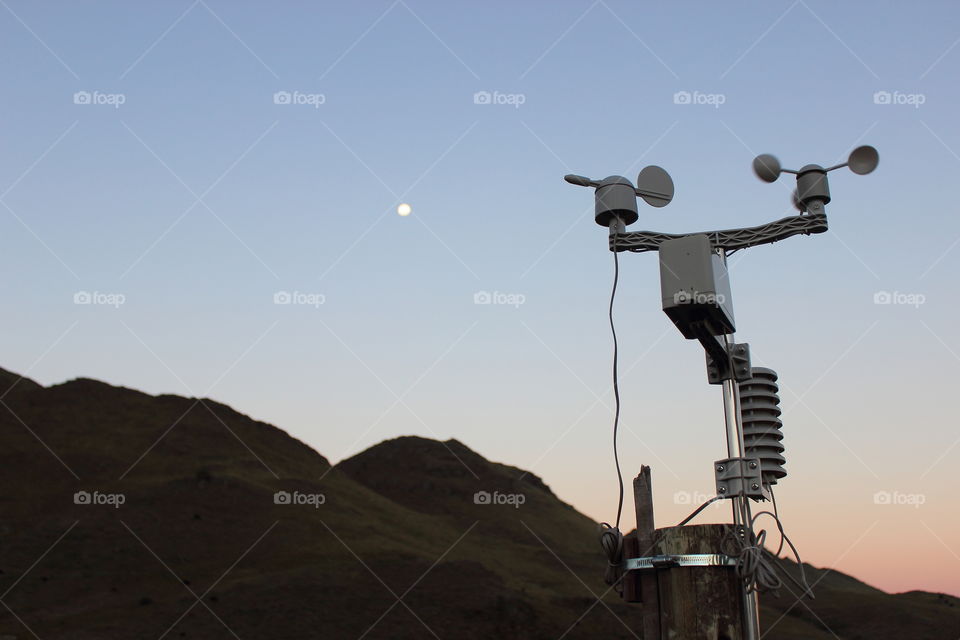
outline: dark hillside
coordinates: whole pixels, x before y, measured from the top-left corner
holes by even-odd
[[[406,437],[383,442],[331,468],[324,457],[276,427],[255,421],[215,401],[152,395],[83,378],[47,388],[0,369],[0,460],[0,602],[0,637],[56,639],[171,638],[493,638],[633,638],[637,611],[606,592],[594,523],[560,500],[537,476],[486,459],[459,442]],[[956,599],[930,593],[886,594],[839,573],[809,570],[819,582],[816,603],[795,606],[789,593],[763,599],[763,622],[772,628],[765,638],[960,638],[960,610]]]

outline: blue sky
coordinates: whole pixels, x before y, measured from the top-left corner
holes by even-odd
[[[460,440],[490,458],[535,471],[564,499],[596,519],[612,518],[616,496],[610,449],[609,338],[604,312],[613,270],[604,231],[593,223],[591,191],[563,183],[565,173],[635,175],[647,163],[664,166],[676,182],[677,198],[664,210],[641,206],[637,229],[682,232],[753,225],[789,215],[790,175],[769,186],[753,177],[749,163],[757,153],[775,152],[786,167],[840,162],[859,143],[878,147],[881,167],[871,176],[831,173],[830,233],[743,251],[730,259],[739,340],[751,343],[755,361],[781,373],[788,465],[780,500],[794,537],[814,564],[838,566],[889,590],[924,588],[960,593],[960,535],[952,470],[960,459],[952,397],[960,351],[955,329],[959,226],[951,177],[960,167],[956,77],[960,60],[960,12],[953,3],[838,3],[812,2],[645,4],[618,2],[489,3],[385,2],[343,3],[39,3],[5,0],[0,5],[0,228],[3,301],[2,366],[49,384],[84,375],[154,393],[207,395],[287,430],[335,461],[401,433]],[[725,456],[719,390],[706,384],[701,349],[683,340],[660,310],[656,257],[625,254],[618,305],[624,392],[623,462],[628,474],[651,463],[663,523],[680,519],[690,507],[678,496],[711,492],[711,461]],[[876,566],[877,553],[905,535],[924,541],[922,560]],[[473,304],[481,290],[523,296],[519,306]],[[922,305],[873,303],[878,291],[923,297]],[[875,493],[923,497],[923,506],[876,504]],[[824,517],[847,533],[839,543],[815,523]],[[322,304],[274,304],[282,291]],[[94,304],[74,304],[80,292],[95,294]],[[397,216],[399,202],[411,203],[412,216]],[[701,104],[677,103],[679,91]]]

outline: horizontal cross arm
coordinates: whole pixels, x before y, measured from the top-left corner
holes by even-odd
[[[725,250],[729,252],[754,246],[773,243],[795,235],[806,235],[826,232],[828,228],[826,213],[809,213],[785,218],[759,226],[745,228],[682,234],[672,234],[646,231],[617,233],[610,236],[610,250],[638,252],[657,251],[662,243],[668,240],[694,235],[708,235],[712,248]]]

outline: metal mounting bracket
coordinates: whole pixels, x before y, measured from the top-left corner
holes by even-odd
[[[752,498],[765,498],[762,481],[760,460],[751,458],[729,458],[716,461],[714,466],[717,494],[724,498],[732,498],[740,496]]]
[[[716,349],[706,351],[706,360],[708,380],[709,384],[722,384],[724,380],[735,379],[737,382],[750,379],[751,375],[751,364],[749,343],[733,343],[728,345],[727,350],[729,361],[723,358],[716,358],[721,353]],[[732,363],[732,372],[729,368]],[[711,351],[716,352],[715,356]]]

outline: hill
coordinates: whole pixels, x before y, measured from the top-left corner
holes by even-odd
[[[0,637],[57,639],[170,638],[534,638],[633,638],[637,623],[636,610],[605,591],[595,523],[563,502],[535,475],[485,459],[460,442],[407,437],[386,441],[332,467],[324,457],[276,427],[252,419],[212,400],[148,394],[83,378],[48,387],[0,370],[0,561]],[[960,609],[955,598],[928,593],[886,594],[843,574],[808,568],[820,581],[812,612],[789,597],[763,599],[763,621],[772,627],[766,638],[939,638],[960,637]]]

